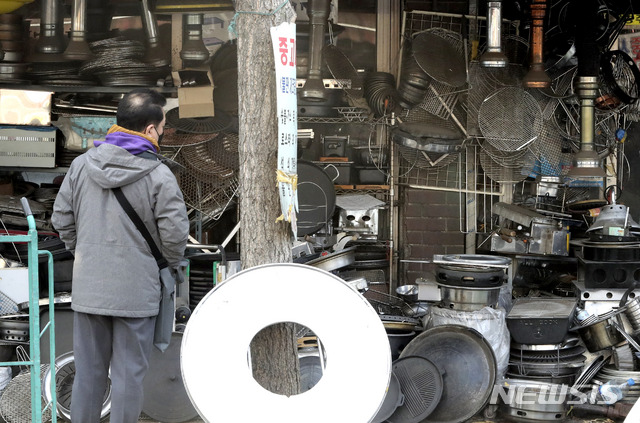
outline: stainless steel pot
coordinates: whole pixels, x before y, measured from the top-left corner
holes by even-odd
[[[615,316],[607,319],[601,320],[589,325],[578,328],[578,332],[587,348],[591,352],[596,352],[619,344],[625,341],[624,337],[615,327]]]
[[[452,309],[466,311],[476,311],[486,307],[497,307],[500,291],[500,286],[496,287],[462,287],[440,284],[438,284],[440,290],[442,306]]]
[[[562,421],[566,419],[567,413],[568,386],[534,381],[523,379],[506,379],[503,388],[507,394],[503,398],[503,404],[501,407],[502,414],[509,420],[519,422],[545,422]],[[504,402],[505,398],[509,402]]]

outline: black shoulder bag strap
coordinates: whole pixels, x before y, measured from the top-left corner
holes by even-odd
[[[148,229],[125,196],[120,187],[114,187],[112,190],[120,204],[144,238],[149,246],[154,257],[155,258],[160,269],[167,267],[168,263],[162,254],[157,245],[154,241]]]

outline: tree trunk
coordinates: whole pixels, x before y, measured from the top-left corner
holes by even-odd
[[[240,236],[242,265],[244,269],[267,263],[283,263],[292,261],[292,237],[290,224],[276,221],[281,212],[276,178],[278,141],[275,69],[270,31],[271,27],[290,20],[295,14],[289,3],[275,13],[270,14],[282,4],[282,0],[237,0],[236,5],[236,28],[238,36],[238,66],[240,190]],[[293,324],[284,322],[266,328],[256,335],[250,346],[254,378],[264,387],[272,392],[285,395],[293,395],[299,393],[299,368],[297,356],[297,345]],[[242,12],[255,12],[260,14]]]

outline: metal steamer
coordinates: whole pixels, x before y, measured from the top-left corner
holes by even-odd
[[[436,279],[440,292],[442,305],[449,309],[465,311],[476,311],[486,307],[496,308],[498,302],[500,291],[506,277],[506,270],[510,264],[511,260],[505,257],[470,254],[462,254],[460,255],[434,255],[434,261],[437,265],[436,274]]]

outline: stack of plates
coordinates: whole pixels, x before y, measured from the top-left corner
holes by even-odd
[[[97,81],[90,76],[82,77],[78,75],[80,63],[76,61],[64,61],[62,62],[34,62],[30,64],[28,71],[29,78],[41,85],[62,86],[93,86],[97,85]]]
[[[120,37],[115,37],[90,43],[90,48],[96,55],[94,59],[85,62],[80,66],[79,75],[84,76],[95,74],[103,85],[108,86],[155,86],[157,78],[162,77],[167,73],[166,67],[154,67],[141,61],[145,52],[145,47],[141,42]]]

